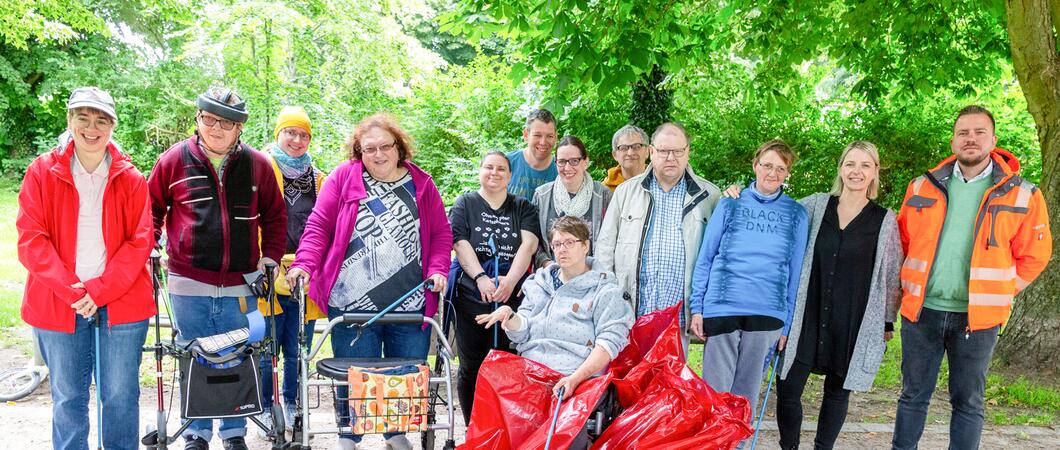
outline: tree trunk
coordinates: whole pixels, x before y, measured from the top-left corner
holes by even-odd
[[[1051,373],[1057,371],[1060,352],[1060,55],[1057,51],[1053,17],[1060,17],[1060,0],[1006,0],[1008,30],[1014,66],[1030,112],[1035,121],[1042,152],[1042,175],[1039,186],[1045,197],[1049,213],[1054,249],[1050,264],[1036,281],[1018,296],[1009,324],[997,348],[997,353],[1004,363]]]
[[[644,73],[644,77],[633,85],[631,96],[630,122],[651,134],[656,127],[663,123],[671,120],[670,111],[672,104],[672,97],[668,89],[660,87],[667,74],[656,64],[649,73]]]

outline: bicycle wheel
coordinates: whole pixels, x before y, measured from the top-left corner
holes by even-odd
[[[14,369],[10,369],[0,372],[0,401],[17,401],[29,395],[40,385],[43,380],[41,373],[30,368],[18,368]]]

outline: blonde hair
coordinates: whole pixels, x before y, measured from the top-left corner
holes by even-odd
[[[859,140],[851,143],[845,148],[840,157],[838,163],[836,176],[829,194],[836,196],[842,195],[844,185],[841,174],[841,170],[844,162],[849,153],[854,150],[859,150],[869,155],[876,165],[877,171],[876,177],[871,181],[867,189],[867,198],[872,199],[877,199],[880,184],[879,175],[880,159],[878,149],[872,142]]]

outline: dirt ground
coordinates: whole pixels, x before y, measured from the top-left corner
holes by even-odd
[[[30,396],[20,401],[0,404],[0,435],[6,436],[0,443],[1,449],[50,449],[51,402],[47,382]],[[895,405],[890,393],[871,394],[852,395],[848,422],[835,447],[841,449],[889,449]],[[983,434],[981,447],[985,449],[1060,449],[1060,427],[1011,427],[987,426]],[[948,443],[945,421],[948,417],[945,398],[940,393],[933,402],[932,419],[920,444],[921,449],[944,449]],[[148,423],[153,423],[157,406],[154,388],[146,387],[141,391],[139,427],[142,431]],[[310,411],[310,421],[315,426],[329,426],[333,424],[330,396],[322,393],[319,407]],[[757,448],[776,449],[778,436],[773,416],[767,413]],[[24,365],[27,358],[18,350],[4,347],[0,352],[0,369]],[[803,426],[802,448],[812,448],[814,422],[817,405],[806,404],[807,422]],[[326,449],[336,448],[336,441],[333,435],[320,435],[311,440],[313,448]],[[256,435],[252,425],[247,441],[251,449],[270,449],[270,443]],[[361,448],[373,450],[386,448],[380,435],[366,436]],[[461,414],[456,412],[457,443],[462,442],[465,428]],[[173,409],[168,426],[171,431],[179,427],[178,410]],[[419,448],[419,434],[412,434],[409,439]],[[93,434],[88,441],[94,443],[95,415],[91,414]],[[153,370],[153,361],[145,360],[144,369]],[[212,443],[214,448],[221,448],[216,437]],[[439,432],[439,449],[445,432]],[[184,448],[181,440],[173,448]],[[168,406],[170,397],[167,389],[166,401]]]

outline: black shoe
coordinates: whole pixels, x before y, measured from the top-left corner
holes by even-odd
[[[244,437],[231,437],[233,438],[223,439],[224,450],[249,450],[245,442]]]
[[[200,437],[197,437],[193,439],[186,439],[186,444],[183,450],[208,450],[209,447],[208,442]]]

